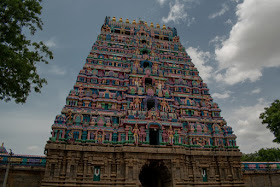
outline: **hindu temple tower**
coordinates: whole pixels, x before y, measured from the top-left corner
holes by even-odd
[[[42,186],[92,186],[161,187],[206,186],[243,186],[241,171],[241,154],[236,143],[236,137],[233,133],[232,129],[220,115],[221,111],[209,93],[207,86],[200,77],[197,69],[182,44],[175,28],[150,24],[140,20],[139,22],[119,19],[106,17],[96,41],[93,45],[90,53],[86,59],[85,64],[78,74],[76,82],[66,99],[66,104],[60,114],[56,116],[52,129],[52,134],[45,147],[47,158],[45,174]]]

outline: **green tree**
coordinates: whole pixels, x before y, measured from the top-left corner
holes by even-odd
[[[246,162],[273,162],[280,161],[280,149],[278,148],[267,148],[265,149],[263,148],[254,153],[244,154],[243,153],[242,158],[241,160]]]
[[[41,0],[0,0],[0,100],[9,101],[13,98],[16,103],[25,103],[27,98],[31,91],[40,92],[42,85],[48,83],[45,79],[40,77],[37,72],[36,63],[41,62],[48,64],[47,59],[52,59],[53,57],[52,53],[42,41],[38,42],[34,42],[28,39],[23,33],[23,29],[28,30],[32,36],[38,29],[42,30],[43,23],[40,17],[42,8],[41,5]]]
[[[273,141],[273,142],[280,143],[280,100],[277,99],[272,103],[270,107],[263,108],[265,109],[265,112],[261,113],[259,117],[261,120],[262,118],[262,124],[267,124],[267,128],[274,134],[275,138]]]

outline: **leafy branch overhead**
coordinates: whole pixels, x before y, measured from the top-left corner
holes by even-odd
[[[264,112],[260,114],[260,119],[262,119],[262,124],[267,124],[267,128],[274,134],[275,138],[273,141],[273,142],[280,143],[280,100],[277,99],[272,103],[270,107],[263,108],[265,109],[265,112]]]
[[[41,0],[0,0],[0,78],[0,99],[6,101],[14,99],[16,103],[25,103],[27,98],[31,91],[40,92],[42,85],[48,83],[45,79],[40,77],[37,73],[36,63],[41,62],[48,64],[47,60],[53,58],[53,54],[43,42],[33,42],[26,37],[23,33],[23,29],[28,29],[33,36],[38,29],[42,30],[43,23],[40,17],[42,8],[41,5]]]
[[[244,154],[242,156],[242,161],[245,162],[279,162],[280,160],[280,149],[278,148],[265,148],[267,149],[262,148],[254,153]]]

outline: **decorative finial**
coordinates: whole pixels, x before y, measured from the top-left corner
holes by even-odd
[[[119,22],[123,22],[121,17],[119,20]]]
[[[2,142],[2,147],[4,147],[4,142]]]
[[[147,26],[147,22],[145,22],[144,25]]]
[[[150,27],[152,27],[153,29],[154,25],[153,22],[151,22]]]
[[[126,23],[129,23],[128,17],[126,20]]]
[[[164,24],[162,28],[164,31],[166,28],[166,26]]]
[[[132,24],[136,24],[135,18],[132,22]]]
[[[160,25],[157,23],[156,27],[159,28],[160,28]]]
[[[112,19],[112,21],[116,21],[116,17],[114,16]]]

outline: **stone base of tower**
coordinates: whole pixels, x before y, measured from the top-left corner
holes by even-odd
[[[96,186],[120,186],[133,187],[148,186],[171,187],[196,186],[244,186],[243,178],[241,172],[241,152],[237,149],[226,150],[222,149],[189,148],[172,146],[159,146],[143,145],[135,146],[123,145],[109,146],[94,144],[77,143],[71,144],[67,144],[52,142],[48,142],[46,146],[47,156],[45,175],[41,186],[78,186],[83,187]]]

